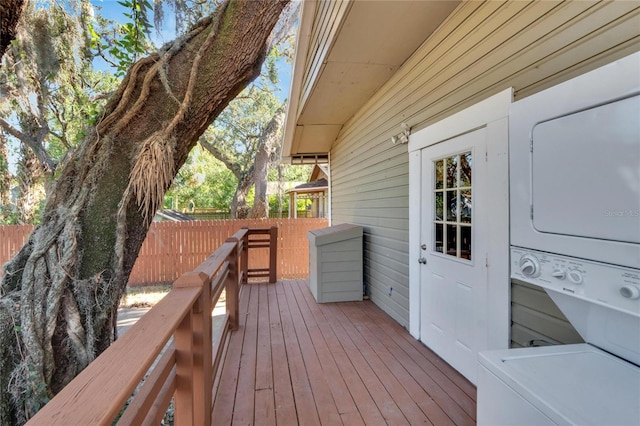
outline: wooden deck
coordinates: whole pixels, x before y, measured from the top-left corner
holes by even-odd
[[[475,424],[476,390],[474,386],[428,349],[370,301],[321,304],[316,303],[305,281],[280,281],[275,284],[249,284],[244,286],[240,302],[240,328],[232,334],[224,365],[214,390],[214,403],[212,421],[213,425],[282,425],[311,424],[334,425],[347,424],[388,425],[449,424],[466,425]]]

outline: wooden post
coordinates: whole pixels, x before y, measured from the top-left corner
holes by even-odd
[[[196,303],[177,328],[175,335],[176,355],[176,380],[175,403],[176,410],[175,419],[176,424],[211,424],[211,408],[213,379],[212,366],[211,294],[210,279],[207,274],[191,272],[182,275],[174,283],[174,288],[189,287],[201,287],[202,291]]]
[[[243,248],[241,253],[238,253],[240,260],[239,266],[240,266],[242,273],[242,284],[246,284],[248,281],[248,268],[249,246],[249,232],[246,232],[243,238],[243,242],[242,246]],[[248,227],[243,227],[242,229],[248,229]]]
[[[192,351],[193,347],[192,334],[192,313],[189,311],[176,330],[174,337],[176,346],[176,388],[174,397],[175,399],[175,420],[176,424],[194,424],[193,411],[194,413],[193,388],[193,360]]]
[[[269,283],[276,283],[277,279],[277,256],[278,234],[278,227],[273,225],[270,229],[269,250]]]
[[[229,318],[229,325],[231,330],[237,330],[239,325],[239,295],[238,250],[238,240],[232,237],[227,239],[225,242],[234,244],[234,248],[229,255],[228,259],[229,265],[229,272],[226,285],[226,307]],[[245,243],[245,253],[246,251],[246,241]],[[246,268],[244,273],[246,275]]]

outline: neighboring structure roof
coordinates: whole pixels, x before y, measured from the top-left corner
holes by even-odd
[[[310,182],[311,182],[318,179],[324,178],[328,181],[329,172],[329,168],[327,164],[316,164],[313,169],[310,176],[309,181]]]
[[[343,126],[355,113],[399,68],[456,7],[460,1],[383,1],[377,2],[349,1],[325,3],[305,1],[302,6],[291,91],[286,122],[282,156],[294,162],[307,160],[326,161],[328,152]],[[314,26],[318,14],[332,15],[330,19],[323,19],[326,25]]]
[[[317,180],[305,183],[297,186],[285,192],[289,193],[293,192],[298,193],[303,193],[320,192],[328,190],[328,182],[326,178],[322,178]]]
[[[179,212],[175,210],[168,209],[166,210],[158,210],[156,213],[156,219],[162,221],[162,220],[167,221],[172,221],[176,222],[185,221],[192,221],[196,219],[186,214]]]

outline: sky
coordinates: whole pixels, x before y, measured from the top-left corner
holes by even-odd
[[[176,38],[175,29],[175,20],[174,15],[170,6],[166,5],[164,8],[164,13],[161,30],[159,32],[154,28],[151,33],[152,42],[158,47]],[[114,0],[91,0],[91,2],[105,18],[117,21],[125,21],[127,18],[123,15],[129,10]],[[279,91],[277,94],[278,98],[282,101],[288,97],[290,88],[292,69],[292,65],[283,61],[278,64],[278,73],[280,78]],[[100,68],[107,65],[102,61],[101,65],[95,64]]]
[[[159,47],[168,42],[176,38],[175,31],[175,20],[171,7],[167,6],[164,9],[163,23],[160,33],[153,29],[151,34],[152,42]],[[98,13],[102,14],[105,18],[124,22],[128,19],[123,15],[129,10],[114,0],[91,0],[91,2],[96,8]],[[288,98],[290,87],[292,71],[292,65],[281,60],[277,65],[280,80],[279,89],[276,94],[281,101],[283,101]],[[10,173],[15,175],[18,158],[17,157],[17,147],[13,145],[14,140],[10,139],[10,147],[8,155],[9,169]],[[110,69],[109,65],[99,58],[94,61],[94,66],[98,69]],[[40,5],[45,7],[45,1]]]

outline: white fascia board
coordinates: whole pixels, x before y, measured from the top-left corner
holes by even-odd
[[[312,29],[317,7],[317,1],[313,0],[302,1],[299,27],[297,36],[294,63],[286,115],[285,122],[285,128],[282,153],[282,157],[291,157],[292,151],[293,140],[297,123],[299,105],[304,77],[305,62],[308,54]]]

